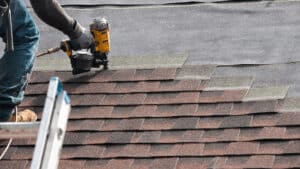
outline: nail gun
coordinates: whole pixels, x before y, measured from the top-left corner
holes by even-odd
[[[37,57],[40,57],[49,54],[57,52],[61,50],[63,50],[67,54],[70,59],[73,71],[72,71],[74,75],[90,71],[92,67],[93,68],[98,68],[102,65],[104,69],[108,69],[108,60],[107,56],[110,50],[110,44],[109,25],[107,20],[103,18],[101,19],[95,19],[91,25],[90,23],[90,27],[91,35],[92,33],[94,39],[94,43],[91,46],[87,51],[81,51],[74,53],[73,52],[70,45],[70,41],[68,40],[62,41],[59,47],[48,49],[47,51],[37,54],[36,58]]]

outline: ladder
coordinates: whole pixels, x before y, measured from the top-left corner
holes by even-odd
[[[28,138],[37,137],[30,169],[56,169],[58,166],[61,151],[66,130],[67,123],[71,108],[70,100],[67,94],[63,89],[61,83],[57,77],[52,77],[50,80],[46,99],[42,117],[41,122],[34,122],[16,123],[12,122],[0,123],[0,139],[21,138]]]

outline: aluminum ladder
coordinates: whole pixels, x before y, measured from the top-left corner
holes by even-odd
[[[37,137],[32,160],[31,165],[31,169],[57,169],[59,162],[60,154],[62,147],[69,115],[71,108],[70,100],[66,92],[67,91],[63,91],[62,85],[57,77],[52,77],[50,80],[46,99],[42,117],[41,122],[25,122],[16,123],[12,122],[0,123],[0,139],[21,138],[28,138]]]

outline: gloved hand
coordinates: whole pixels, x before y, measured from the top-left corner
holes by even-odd
[[[69,42],[70,45],[72,50],[77,50],[86,49],[90,48],[90,47],[94,41],[93,38],[93,37],[91,33],[85,29],[83,29],[82,33],[79,37],[75,39],[71,39]]]

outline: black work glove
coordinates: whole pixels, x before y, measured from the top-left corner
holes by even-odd
[[[81,30],[81,35],[78,37],[70,40],[69,43],[71,47],[72,50],[77,50],[86,49],[90,48],[94,41],[93,36],[90,31],[84,28],[78,23],[75,24],[77,24],[76,27],[80,27],[81,28],[76,28]]]

